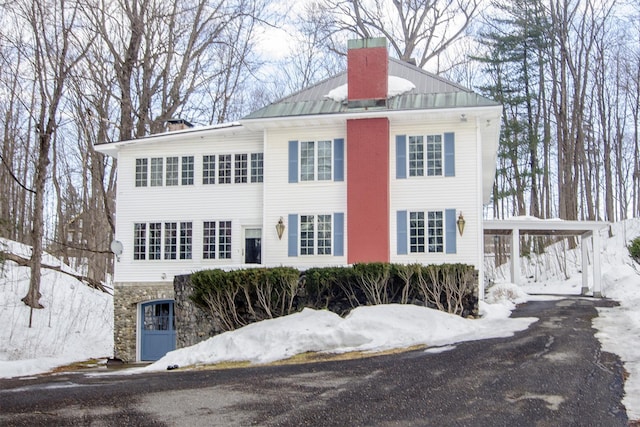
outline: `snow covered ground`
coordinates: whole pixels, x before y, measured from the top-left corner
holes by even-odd
[[[485,302],[481,303],[481,320],[465,319],[422,307],[393,305],[360,307],[344,319],[330,312],[306,309],[299,313],[250,325],[235,331],[219,335],[191,347],[171,352],[155,363],[143,368],[131,369],[130,373],[162,370],[174,364],[181,367],[232,361],[248,361],[254,363],[267,363],[307,352],[343,353],[354,351],[380,351],[422,344],[428,346],[427,352],[446,351],[463,341],[509,336],[528,327],[536,318],[509,318],[516,304],[529,300],[555,297],[530,295],[536,293],[579,294],[581,286],[580,256],[562,248],[539,257],[532,257],[529,264],[522,264],[532,282],[520,287],[507,283],[498,283],[490,288]],[[63,362],[61,355],[76,360],[92,356],[111,355],[112,341],[111,325],[112,305],[111,300],[70,279],[47,273],[49,290],[43,290],[43,304],[50,308],[37,312],[40,332],[27,330],[28,310],[20,301],[28,286],[27,271],[19,272],[5,263],[5,272],[0,278],[1,323],[13,325],[8,331],[0,331],[0,377],[24,375],[46,370]],[[604,350],[620,355],[629,374],[625,384],[625,405],[630,420],[640,419],[640,266],[631,262],[626,246],[631,239],[640,235],[640,218],[613,225],[611,238],[603,233],[602,252],[603,294],[620,302],[620,307],[600,309],[600,316],[593,321]],[[78,313],[64,304],[79,299],[75,307],[90,309],[91,316]],[[48,365],[40,359],[22,361],[45,353],[61,359],[48,359]],[[71,326],[67,320],[56,320],[60,316],[82,320]],[[561,252],[568,257],[566,263],[557,255]],[[68,293],[67,288],[75,288],[75,294]],[[89,344],[94,331],[100,331]],[[58,353],[52,348],[69,350]],[[102,318],[103,325],[93,324]],[[80,342],[88,344],[81,349]],[[64,328],[59,333],[58,325]]]
[[[28,267],[20,267],[10,261],[6,261],[0,268],[0,352],[0,378],[30,375],[49,371],[55,367],[78,361],[85,361],[89,359],[110,357],[113,353],[113,298],[108,294],[92,289],[68,275],[47,269],[42,269],[41,290],[42,296],[40,300],[45,309],[33,310],[32,327],[29,328],[30,309],[20,299],[26,295],[29,284],[30,271]],[[30,247],[0,239],[0,249],[28,258],[30,257]],[[44,264],[60,266],[60,261],[46,254],[43,259]]]

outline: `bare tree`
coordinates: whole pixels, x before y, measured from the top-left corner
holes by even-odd
[[[430,0],[416,1],[386,0],[319,0],[318,4],[329,18],[323,18],[323,22],[328,22],[327,31],[332,43],[331,48],[336,51],[343,52],[344,40],[344,34],[352,34],[364,38],[383,36],[388,39],[392,49],[399,58],[406,61],[415,60],[419,68],[433,62],[437,72],[445,71],[446,67],[438,62],[438,57],[462,37],[478,11],[480,0]]]
[[[58,128],[58,113],[63,94],[70,72],[84,54],[83,50],[78,51],[73,47],[82,45],[75,37],[72,31],[77,14],[77,4],[61,0],[48,2],[24,0],[15,4],[18,12],[26,26],[29,33],[29,58],[34,81],[36,82],[38,105],[34,117],[37,147],[33,190],[35,194],[34,198],[31,240],[32,248],[30,285],[27,294],[21,301],[32,308],[43,308],[39,301],[40,295],[41,262],[43,250],[45,187],[49,171],[51,143]]]

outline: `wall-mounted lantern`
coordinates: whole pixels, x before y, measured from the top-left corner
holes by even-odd
[[[277,237],[278,235],[279,240],[281,240],[285,230],[285,225],[281,216],[278,222],[275,227],[277,232]]]
[[[466,222],[462,214],[461,212],[456,222],[457,226],[460,236],[462,236]]]

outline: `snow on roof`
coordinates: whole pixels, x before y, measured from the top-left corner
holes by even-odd
[[[387,96],[389,98],[406,93],[416,88],[415,84],[408,80],[397,76],[388,76],[388,89]],[[325,97],[333,100],[337,102],[342,102],[346,100],[348,95],[348,84],[344,84],[331,90]]]

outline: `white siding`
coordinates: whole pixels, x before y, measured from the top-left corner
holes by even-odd
[[[478,172],[481,165],[477,153],[478,142],[475,122],[463,123],[457,121],[435,123],[427,121],[410,125],[391,126],[390,185],[391,200],[390,205],[390,238],[391,262],[432,264],[447,263],[467,263],[478,267],[482,260],[477,251],[478,244],[477,237],[481,227],[481,221],[479,205],[482,191],[481,184],[478,180]],[[457,233],[457,254],[435,253],[426,253],[401,255],[397,255],[397,225],[396,212],[400,210],[415,211],[443,210],[456,208],[456,218],[461,212],[466,222],[463,237]],[[404,179],[396,179],[396,135],[418,135],[441,134],[447,132],[455,132],[455,177],[434,176],[412,177]]]
[[[190,273],[204,268],[219,267],[242,264],[244,260],[244,227],[262,227],[262,197],[263,191],[261,183],[202,184],[202,155],[247,153],[263,152],[262,134],[238,129],[213,132],[204,137],[188,135],[181,142],[165,142],[127,145],[121,148],[118,158],[118,176],[116,230],[116,238],[123,243],[124,251],[116,265],[115,282],[143,282],[164,280],[171,281],[174,275]],[[151,222],[193,222],[192,260],[133,260],[134,223],[146,223]],[[135,158],[168,157],[194,156],[194,185],[186,185],[154,187],[135,187]],[[202,259],[202,221],[217,221],[232,220],[232,259]],[[163,176],[167,171],[164,164]]]
[[[331,214],[339,212],[344,213],[346,222],[346,145],[345,149],[345,182],[323,181],[288,183],[288,146],[290,140],[302,141],[307,140],[333,140],[337,138],[345,138],[346,126],[336,126],[320,128],[291,128],[284,130],[270,130],[265,133],[265,215],[264,220],[266,232],[264,249],[268,256],[268,265],[286,265],[302,268],[314,265],[341,265],[346,263],[346,250],[347,231],[345,228],[345,256],[302,256],[292,257],[288,256],[287,229],[282,239],[278,241],[275,226],[281,216],[288,227],[288,214]]]

